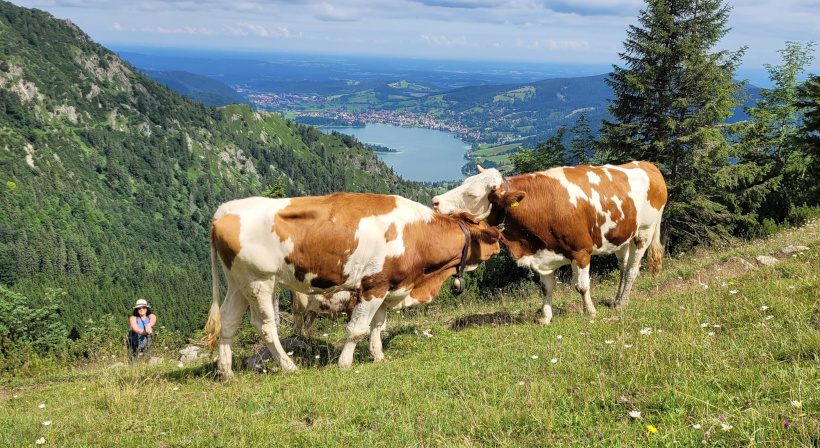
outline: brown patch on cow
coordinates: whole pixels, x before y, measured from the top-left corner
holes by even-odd
[[[239,216],[235,214],[227,214],[217,219],[213,219],[211,230],[211,243],[216,250],[227,270],[231,269],[233,262],[235,258],[242,248],[239,239],[241,225]]]
[[[460,264],[462,251],[465,244],[465,235],[458,224],[459,220],[464,224],[470,237],[467,260],[469,264],[477,264],[490,258],[500,252],[499,240],[500,236],[499,231],[482,223],[476,223],[466,216],[458,215],[452,217],[436,214],[430,223],[411,223],[404,228],[403,235],[405,248],[412,248],[412,252],[400,257],[387,259],[382,273],[363,280],[362,285],[363,292],[372,289],[375,285],[388,284],[391,290],[405,289],[412,290],[411,296],[420,303],[426,303],[436,298],[441,287],[448,277],[455,275]],[[362,294],[362,300],[369,300],[368,294]]]
[[[398,232],[396,227],[394,223],[391,223],[391,224],[385,233],[384,237],[386,242],[390,242],[394,240],[398,237]]]
[[[648,199],[652,207],[659,211],[666,203],[668,198],[668,194],[665,182],[662,174],[658,168],[653,164],[649,162],[641,161],[638,166],[648,174],[650,181],[650,187],[648,193]]]
[[[356,232],[361,220],[368,217],[387,214],[394,210],[397,205],[395,197],[382,195],[367,194],[337,193],[330,196],[293,198],[290,204],[276,214],[271,231],[276,233],[282,243],[290,238],[301,243],[284,259],[287,263],[296,266],[295,276],[300,281],[304,281],[307,274],[316,272],[321,276],[311,280],[311,286],[325,289],[344,283],[347,277],[343,272],[344,265],[357,246]]]

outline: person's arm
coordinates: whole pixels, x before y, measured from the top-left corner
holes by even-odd
[[[129,319],[130,330],[139,335],[142,335],[147,334],[144,330],[140,329],[137,322],[137,317],[133,316],[132,315]]]
[[[156,324],[157,318],[155,314],[151,314],[149,317],[149,322],[146,326],[147,333],[149,334],[153,332],[153,326]]]

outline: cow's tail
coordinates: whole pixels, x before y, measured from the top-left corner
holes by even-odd
[[[659,218],[655,225],[651,243],[650,244],[647,252],[647,256],[649,271],[653,278],[661,271],[664,251],[660,240],[661,234],[661,219]],[[662,209],[661,214],[662,216]]]
[[[209,313],[207,322],[204,330],[208,349],[212,358],[213,352],[217,344],[221,328],[221,320],[219,304],[219,279],[217,255],[215,245],[213,227],[211,227],[211,245],[210,249],[212,269],[212,304]]]

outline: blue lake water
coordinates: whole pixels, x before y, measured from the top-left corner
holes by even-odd
[[[360,142],[381,145],[401,152],[395,153],[379,153],[378,156],[397,173],[407,180],[420,181],[438,181],[461,180],[466,177],[461,173],[461,167],[468,162],[462,157],[471,147],[459,139],[455,133],[421,128],[409,128],[380,124],[368,124],[364,127],[319,127],[323,132],[329,133],[333,130],[341,133],[355,136]]]

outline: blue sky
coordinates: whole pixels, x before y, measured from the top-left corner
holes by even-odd
[[[71,20],[98,42],[107,46],[130,45],[260,52],[304,52],[328,54],[350,54],[417,58],[525,61],[555,63],[615,64],[629,25],[637,23],[638,12],[646,4],[639,0],[251,0],[12,0],[14,4],[48,11],[58,18]],[[732,8],[729,25],[732,29],[716,49],[735,50],[745,45],[749,47],[743,61],[743,68],[761,68],[764,64],[781,65],[779,51],[786,41],[820,40],[820,0],[739,0],[729,3]],[[809,71],[820,73],[820,64],[816,60]]]

